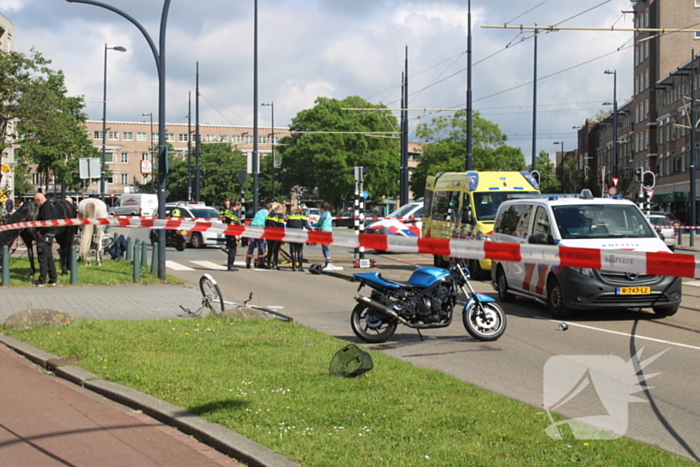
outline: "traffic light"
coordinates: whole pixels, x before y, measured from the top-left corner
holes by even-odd
[[[637,181],[642,181],[642,169],[639,168],[635,170],[635,177]]]
[[[350,169],[350,171],[353,175],[356,182],[362,182],[366,173],[366,168],[365,168],[361,166],[356,166],[352,169]]]
[[[653,172],[649,171],[645,171],[642,176],[642,184],[645,189],[650,190],[654,188],[655,184],[655,175]]]

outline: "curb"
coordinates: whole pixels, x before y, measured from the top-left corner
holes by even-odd
[[[105,380],[83,369],[73,365],[57,366],[51,363],[52,360],[59,360],[59,357],[43,351],[4,334],[0,334],[0,342],[39,366],[54,372],[56,376],[84,387],[107,398],[136,410],[140,410],[145,414],[165,424],[176,428],[186,434],[194,437],[203,443],[232,458],[253,467],[301,467],[280,454],[244,437],[233,431],[166,402],[122,385]]]

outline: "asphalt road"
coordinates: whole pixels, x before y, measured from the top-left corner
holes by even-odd
[[[700,461],[700,355],[700,288],[685,282],[683,306],[676,316],[658,319],[652,313],[638,312],[590,313],[568,322],[568,331],[558,331],[560,323],[549,318],[544,307],[521,298],[510,304],[502,304],[508,315],[508,330],[498,342],[484,343],[473,340],[467,333],[457,315],[450,327],[422,332],[425,340],[421,341],[414,330],[401,326],[389,343],[367,346],[414,364],[442,371],[463,380],[536,407],[552,406],[551,401],[545,402],[545,395],[553,396],[553,382],[544,380],[547,362],[557,363],[560,359],[594,361],[588,356],[608,356],[605,365],[610,368],[619,365],[612,376],[614,385],[591,380],[575,398],[554,410],[570,418],[608,413],[601,403],[612,387],[622,388],[624,398],[617,401],[615,418],[622,423],[625,435]],[[195,270],[167,272],[194,284],[204,271],[212,274],[219,283],[226,299],[241,302],[254,292],[254,304],[277,309],[309,327],[351,342],[358,342],[351,329],[349,321],[357,285],[337,278],[290,271],[245,270],[230,272],[207,269],[206,263],[225,265],[224,251],[214,248],[169,254],[168,260],[188,265]],[[397,269],[383,271],[384,276],[404,279],[416,265],[402,262],[403,255],[391,254],[382,259],[384,264],[394,263]],[[649,377],[649,388],[633,394],[644,402],[628,402],[629,388],[644,379],[643,375]],[[473,282],[478,292],[494,294],[488,282]],[[640,353],[641,371],[628,361]],[[541,415],[543,430],[550,424],[544,409]],[[334,249],[334,255],[352,253]],[[242,262],[244,255],[242,248],[237,258]],[[192,260],[206,265],[199,268]],[[567,379],[555,372],[556,379]],[[577,381],[563,381],[573,386]],[[414,254],[408,262],[416,262]]]

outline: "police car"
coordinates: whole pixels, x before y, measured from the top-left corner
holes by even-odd
[[[491,241],[509,243],[555,245],[562,247],[628,250],[644,252],[670,252],[638,207],[629,200],[593,197],[589,190],[584,190],[578,198],[560,198],[554,195],[547,198],[528,198],[505,201],[498,208]],[[507,302],[519,297],[526,297],[547,305],[552,316],[558,319],[568,318],[575,310],[605,310],[625,308],[652,308],[657,315],[670,316],[678,311],[681,300],[681,278],[654,274],[642,274],[574,267],[564,267],[524,262],[493,261],[492,268],[492,284],[501,301]]]
[[[173,211],[177,209],[181,218],[189,220],[204,220],[218,223],[220,215],[219,211],[212,207],[207,206],[201,202],[177,202],[175,203],[166,203],[165,217],[173,217]],[[208,246],[221,246],[225,245],[225,235],[206,231],[204,232],[180,231],[188,245],[194,248],[202,248]]]

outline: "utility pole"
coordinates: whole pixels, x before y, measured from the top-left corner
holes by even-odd
[[[192,137],[191,124],[191,92],[188,92],[188,124],[187,155],[187,188],[188,186],[187,195],[187,200],[190,201],[192,200],[192,192],[191,169],[191,141]]]
[[[691,54],[690,93],[690,118],[691,122],[690,135],[690,188],[689,192],[690,202],[690,221],[692,227],[697,226],[696,197],[696,151],[696,116],[695,95],[694,91],[695,87],[695,54],[693,48]],[[695,236],[695,230],[693,227],[690,232],[690,247],[694,246]]]
[[[468,5],[467,28],[468,33],[467,38],[467,103],[466,114],[466,154],[465,169],[468,171],[472,170],[473,165],[472,144],[472,45],[471,22],[471,0],[468,0]]]
[[[201,138],[200,134],[199,115],[199,66],[197,61],[196,66],[196,86],[195,109],[195,160],[195,201],[198,202],[200,201],[200,143]]]
[[[533,112],[532,123],[533,127],[532,132],[532,164],[531,169],[532,171],[537,170],[536,163],[537,154],[536,145],[537,134],[536,130],[537,124],[537,65],[538,43],[538,30],[535,28],[534,35],[534,46],[533,75],[534,73],[533,82]],[[563,144],[562,146],[562,152],[563,150]]]

